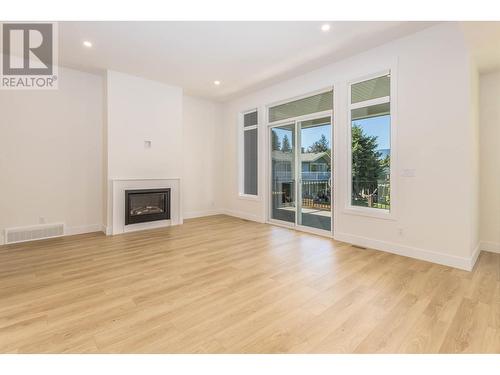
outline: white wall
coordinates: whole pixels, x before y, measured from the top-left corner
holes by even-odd
[[[62,68],[59,91],[0,91],[2,119],[0,130],[0,186],[4,194],[0,194],[0,228],[36,224],[42,216],[47,222],[64,221],[73,233],[99,227],[106,217],[107,180],[114,178],[182,178],[183,210],[187,218],[221,211],[261,222],[266,220],[266,143],[265,106],[270,103],[335,85],[335,146],[336,154],[335,197],[335,237],[342,240],[464,268],[471,266],[478,237],[478,158],[475,92],[477,85],[477,77],[470,63],[461,33],[455,23],[440,25],[221,105],[213,102],[183,95],[180,88],[108,70],[105,82],[98,76]],[[393,77],[397,82],[397,102],[393,109],[397,138],[392,157],[397,178],[393,181],[396,190],[392,198],[395,217],[391,221],[348,214],[342,210],[346,205],[347,169],[347,81],[391,67],[396,68]],[[500,92],[500,77],[481,78],[481,240],[499,244],[498,160],[498,124],[500,117],[496,98]],[[250,201],[238,198],[238,177],[237,123],[239,112],[258,107],[260,116],[259,200]],[[410,178],[401,176],[402,169],[416,169],[416,177]],[[152,141],[152,149],[144,149],[144,140]]]
[[[480,210],[481,214],[480,219],[480,229],[481,249],[500,252],[500,72],[480,76]]]
[[[107,71],[107,131],[108,153],[107,157],[108,171],[108,178],[166,178],[181,177],[183,164],[179,162],[182,155],[182,88],[112,71]],[[148,140],[152,142],[152,148],[146,149],[143,143]]]
[[[414,34],[353,57],[232,101],[225,107],[224,126],[225,210],[231,214],[262,221],[266,220],[265,169],[265,105],[334,85],[335,99],[334,114],[336,160],[335,201],[335,237],[350,242],[464,268],[470,268],[477,245],[477,221],[475,211],[477,196],[473,179],[477,174],[477,149],[470,137],[475,132],[471,104],[472,98],[471,69],[462,34],[456,24],[447,23]],[[345,213],[347,178],[346,162],[347,154],[347,81],[393,67],[397,67],[392,78],[397,80],[397,102],[393,109],[393,126],[397,127],[396,147],[392,152],[392,163],[396,169],[395,190],[392,199],[395,216],[393,220],[384,220]],[[237,129],[239,112],[256,106],[260,112],[260,145],[259,186],[261,194],[259,201],[242,200],[238,196]],[[416,169],[415,177],[401,177],[402,169]]]
[[[189,218],[217,213],[219,207],[218,188],[223,185],[222,172],[219,155],[222,153],[219,145],[222,117],[222,108],[221,104],[211,101],[185,95],[183,99],[183,151],[181,159],[183,163],[183,202],[184,218]]]
[[[0,244],[3,243],[3,228],[38,224],[43,217],[47,223],[56,222],[65,222],[69,233],[101,230],[102,216],[102,116],[103,106],[102,93],[103,77],[60,67],[59,74],[60,78],[58,90],[43,91],[27,90],[22,91],[0,90],[0,231]]]
[[[0,244],[3,243],[3,228],[37,224],[41,221],[66,223],[69,234],[101,230],[107,216],[108,180],[115,178],[165,178],[180,177],[182,181],[183,212],[188,217],[217,213],[220,203],[222,174],[221,161],[221,104],[189,96],[184,96],[180,88],[108,70],[105,77],[60,67],[59,89],[52,91],[0,91],[0,106],[2,117],[0,133]],[[150,149],[143,148],[145,139],[153,142]]]
[[[217,213],[218,205],[217,188],[221,183],[222,170],[217,164],[220,159],[220,139],[217,135],[221,130],[221,105],[212,101],[184,95],[181,88],[113,71],[108,71],[106,93],[107,160],[108,180],[116,178],[181,178],[182,215],[187,218]],[[149,150],[143,146],[146,140],[152,141],[152,146]]]
[[[107,168],[107,213],[107,227],[111,226],[112,208],[111,183],[112,179],[165,179],[182,178],[182,156],[183,152],[182,115],[182,107],[183,93],[180,87],[172,86],[126,74],[108,70],[106,76],[106,120],[107,156],[106,160]],[[145,148],[145,141],[151,141],[151,148]]]

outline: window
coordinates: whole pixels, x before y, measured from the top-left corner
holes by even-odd
[[[390,74],[356,83],[350,85],[351,156],[351,181],[350,185],[351,201],[351,206],[362,207],[390,211],[391,205],[391,121]]]
[[[258,160],[257,156],[258,150],[258,113],[256,109],[243,114],[243,161],[242,165],[243,169],[240,193],[247,195],[258,196]]]

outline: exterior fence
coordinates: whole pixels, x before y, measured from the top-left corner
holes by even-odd
[[[371,207],[383,209],[390,209],[390,180],[385,180],[371,181],[365,180],[353,181],[352,188],[352,204],[358,206]],[[365,193],[362,189],[366,189]]]

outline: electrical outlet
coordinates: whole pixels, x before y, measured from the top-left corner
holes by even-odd
[[[45,217],[39,217],[39,224],[45,224],[46,222],[46,221]]]
[[[398,228],[398,232],[399,236],[403,236],[404,235],[404,231],[403,228]]]
[[[150,140],[146,140],[145,142],[144,140],[144,148],[146,149],[150,149],[152,146],[152,142]]]

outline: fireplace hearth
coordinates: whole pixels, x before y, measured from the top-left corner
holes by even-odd
[[[164,189],[152,189],[130,190],[125,190],[125,225],[147,222],[170,219],[170,188]]]

